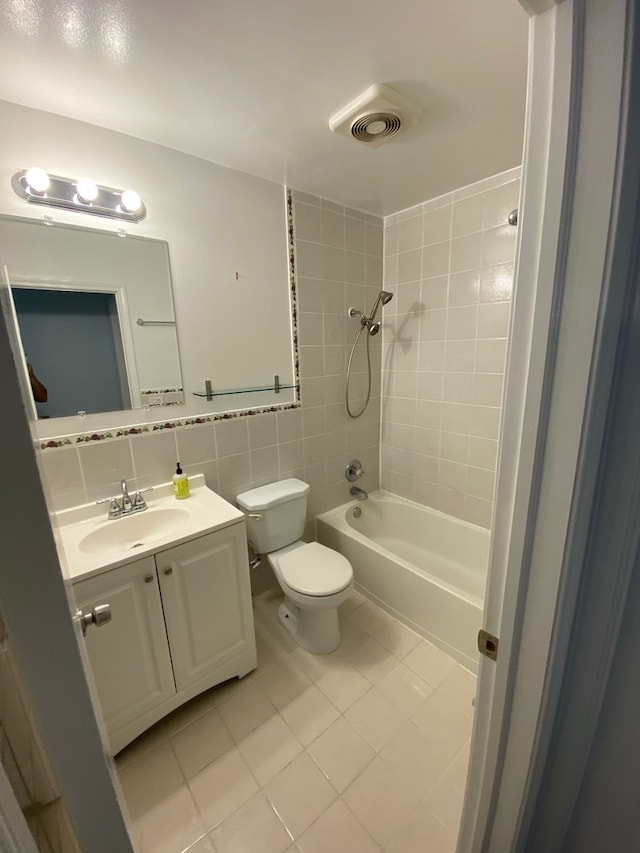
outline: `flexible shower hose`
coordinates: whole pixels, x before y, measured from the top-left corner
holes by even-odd
[[[352,347],[348,362],[346,382],[345,401],[346,409],[349,416],[354,419],[358,418],[363,414],[367,407],[370,399],[372,378],[371,378],[370,345],[369,340],[370,336],[368,327],[364,323],[361,327]],[[367,331],[366,338],[366,347],[367,367],[368,383],[366,399],[362,408],[359,412],[355,413],[351,411],[349,400],[349,390],[353,358],[358,343],[363,331]]]

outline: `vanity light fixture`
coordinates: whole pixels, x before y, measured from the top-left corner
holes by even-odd
[[[92,179],[85,177],[74,179],[52,175],[38,167],[32,167],[15,174],[12,179],[12,185],[15,192],[27,202],[135,222],[140,221],[146,214],[146,208],[139,194],[131,189],[123,190],[96,184]]]

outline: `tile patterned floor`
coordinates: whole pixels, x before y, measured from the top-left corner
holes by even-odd
[[[269,592],[254,602],[259,666],[250,676],[218,686],[174,712],[126,749],[116,761],[139,853],[394,853],[454,853],[467,768],[475,678],[452,659],[355,592],[341,609],[342,644],[329,656],[312,656],[296,646],[277,619],[278,595]]]

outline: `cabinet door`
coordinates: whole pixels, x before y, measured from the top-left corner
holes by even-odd
[[[149,712],[176,693],[175,689],[154,558],[148,557],[75,584],[74,591],[79,609],[86,611],[98,604],[107,603],[111,605],[112,621],[100,627],[88,630],[85,639],[88,654],[107,730],[110,735]]]
[[[221,665],[255,645],[245,531],[241,522],[156,555],[166,624],[178,692],[210,677]]]

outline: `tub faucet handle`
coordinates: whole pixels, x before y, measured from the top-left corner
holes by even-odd
[[[347,466],[345,470],[345,475],[346,479],[350,482],[354,482],[365,474],[365,472],[360,461],[354,458]]]

